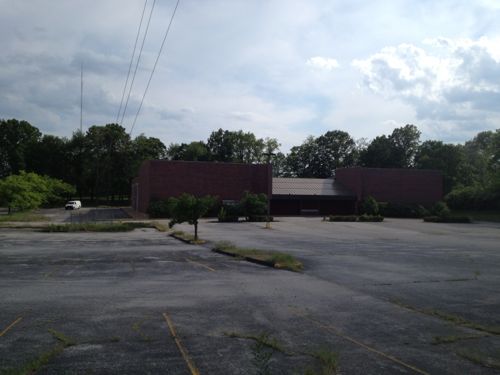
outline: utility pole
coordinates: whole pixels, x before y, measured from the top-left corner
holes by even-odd
[[[81,63],[81,89],[80,108],[80,132],[84,131],[83,130],[83,63]]]

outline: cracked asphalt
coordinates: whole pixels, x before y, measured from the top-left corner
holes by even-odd
[[[200,237],[210,241],[229,240],[241,246],[283,251],[294,255],[304,263],[304,273],[271,269],[211,252],[208,247],[185,244],[152,229],[142,229],[127,233],[47,233],[18,229],[0,229],[0,375],[31,365],[38,359],[48,357],[36,370],[36,374],[194,374],[190,361],[201,374],[257,374],[255,342],[244,337],[264,333],[277,340],[284,352],[274,351],[269,362],[271,374],[304,374],[307,369],[321,370],[313,354],[321,349],[338,353],[339,374],[499,374],[500,356],[500,224],[481,223],[469,225],[424,223],[417,220],[386,219],[384,223],[323,223],[320,218],[280,218],[269,231],[259,223],[217,223],[205,219],[200,225]],[[179,347],[166,320],[166,315],[174,325]],[[176,229],[192,231],[191,225],[177,225]]]

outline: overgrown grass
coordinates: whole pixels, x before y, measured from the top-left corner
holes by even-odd
[[[206,241],[201,239],[195,240],[194,235],[181,231],[175,231],[171,233],[172,238],[173,237],[179,239],[185,242],[187,242],[191,244],[202,244],[206,242]]]
[[[449,322],[453,324],[465,327],[470,328],[495,335],[500,335],[500,326],[492,325],[485,325],[470,321],[460,316],[448,313],[435,309],[420,309],[410,305],[404,303],[398,300],[391,300],[391,302],[396,304],[407,309],[427,315],[433,316]]]
[[[46,226],[41,230],[44,232],[126,232],[131,231],[138,228],[158,228],[154,223],[136,222],[118,222],[116,223],[83,223],[61,224],[51,224]]]
[[[291,255],[285,253],[274,251],[249,248],[240,248],[227,241],[217,242],[213,250],[244,258],[251,261],[255,261],[269,265],[275,268],[291,270],[292,271],[298,272],[303,270],[303,264]]]
[[[44,215],[38,214],[31,212],[16,212],[9,215],[0,215],[0,223],[9,222],[40,222],[49,221],[50,219]]]

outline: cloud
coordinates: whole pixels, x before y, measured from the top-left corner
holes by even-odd
[[[491,38],[483,37],[479,39],[452,39],[442,38],[426,39],[421,48],[411,44],[401,44],[397,46],[386,47],[364,60],[355,60],[351,63],[363,74],[364,83],[370,90],[387,98],[400,99],[413,106],[419,119],[450,120],[457,121],[481,118],[485,120],[492,116],[497,116],[500,109],[498,105],[500,97],[500,38]]]
[[[319,56],[316,56],[311,58],[307,60],[306,65],[315,68],[330,71],[336,68],[340,67],[340,65],[336,59],[332,58],[327,58]]]

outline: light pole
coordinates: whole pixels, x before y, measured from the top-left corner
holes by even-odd
[[[265,229],[271,229],[270,218],[270,205],[272,190],[272,172],[271,174],[271,190],[270,192],[268,188],[267,201],[267,206],[266,225]],[[264,153],[262,154],[267,157],[267,166],[272,168],[271,159],[271,157],[275,155],[275,153],[273,153],[269,151],[270,152]]]

